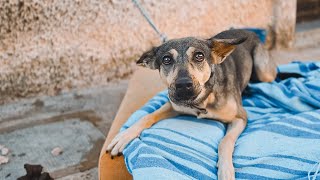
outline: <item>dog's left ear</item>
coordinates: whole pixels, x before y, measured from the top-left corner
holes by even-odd
[[[156,61],[156,53],[158,49],[159,48],[155,47],[151,48],[148,52],[147,50],[145,53],[144,52],[138,61],[137,60],[136,64],[141,66],[150,68],[151,69],[159,69],[159,66],[157,62]]]
[[[215,64],[219,64],[223,62],[226,58],[229,55],[235,50],[236,46],[237,45],[242,43],[248,38],[246,37],[237,38],[231,39],[217,39],[213,37],[214,38],[209,39],[209,46],[211,49],[212,50],[211,53],[213,60],[212,62]]]

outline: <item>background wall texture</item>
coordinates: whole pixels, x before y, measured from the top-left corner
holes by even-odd
[[[45,94],[50,95],[56,94],[63,90],[103,85],[111,81],[128,76],[135,68],[135,61],[142,52],[155,45],[159,45],[161,41],[131,1],[115,0],[0,0],[0,104],[18,98]],[[165,0],[161,1],[153,0],[139,0],[149,13],[158,27],[170,38],[178,38],[188,36],[194,36],[209,37],[223,30],[233,27],[261,27],[269,30],[269,46],[278,47],[289,46],[293,36],[295,24],[295,14],[296,0],[283,1],[279,0],[201,0],[197,1],[189,0]]]

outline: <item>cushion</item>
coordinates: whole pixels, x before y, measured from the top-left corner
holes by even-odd
[[[248,125],[236,143],[233,159],[237,179],[306,179],[315,176],[320,158],[320,62],[303,63],[295,62],[290,64],[278,66],[278,72],[300,73],[303,77],[297,78],[290,78],[283,80],[277,80],[271,83],[263,83],[249,84],[248,89],[243,98],[243,105],[248,114]],[[198,119],[192,116],[184,115],[160,121],[150,128],[144,130],[139,138],[134,139],[125,149],[123,153],[128,171],[132,174],[134,179],[217,179],[218,146],[226,131],[226,125],[217,121],[206,119]],[[144,116],[155,111],[168,101],[167,90],[158,94],[131,116],[121,129],[123,131]]]

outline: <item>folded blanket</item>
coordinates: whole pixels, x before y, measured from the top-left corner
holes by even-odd
[[[308,179],[308,173],[311,178],[318,175],[314,175],[320,161],[320,62],[314,63],[303,63],[296,62],[278,67],[278,72],[289,72],[302,74],[302,78],[291,78],[270,83],[257,83],[248,85],[249,94],[243,97],[243,104],[248,114],[248,125],[236,143],[233,159],[237,179]],[[143,131],[140,137],[131,142],[124,151],[126,166],[135,179],[217,179],[217,175],[218,145],[226,131],[226,124],[207,119],[197,119],[196,117],[184,115],[160,121],[150,128]],[[144,106],[130,117],[121,130],[126,129],[145,115],[153,112],[168,101],[167,91],[163,91],[153,98]]]

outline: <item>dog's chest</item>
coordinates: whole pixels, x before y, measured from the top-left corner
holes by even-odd
[[[235,119],[235,118],[237,114],[237,106],[234,100],[228,99],[224,105],[218,108],[212,108],[210,107],[205,103],[199,106],[195,107],[193,107],[185,105],[178,105],[174,103],[171,102],[173,109],[178,112],[184,114],[193,115],[197,117],[198,118],[205,118],[217,120],[226,123],[230,122]]]
[[[184,114],[193,115],[197,117],[198,118],[202,118],[217,119],[215,120],[221,119],[210,109],[208,109],[199,107],[199,108],[187,106],[179,105],[172,103],[172,106],[174,110],[180,113]]]
[[[197,109],[189,106],[180,105],[174,104],[176,103],[171,103],[174,110],[180,113],[184,114],[193,115],[198,117],[201,113],[200,110]]]

